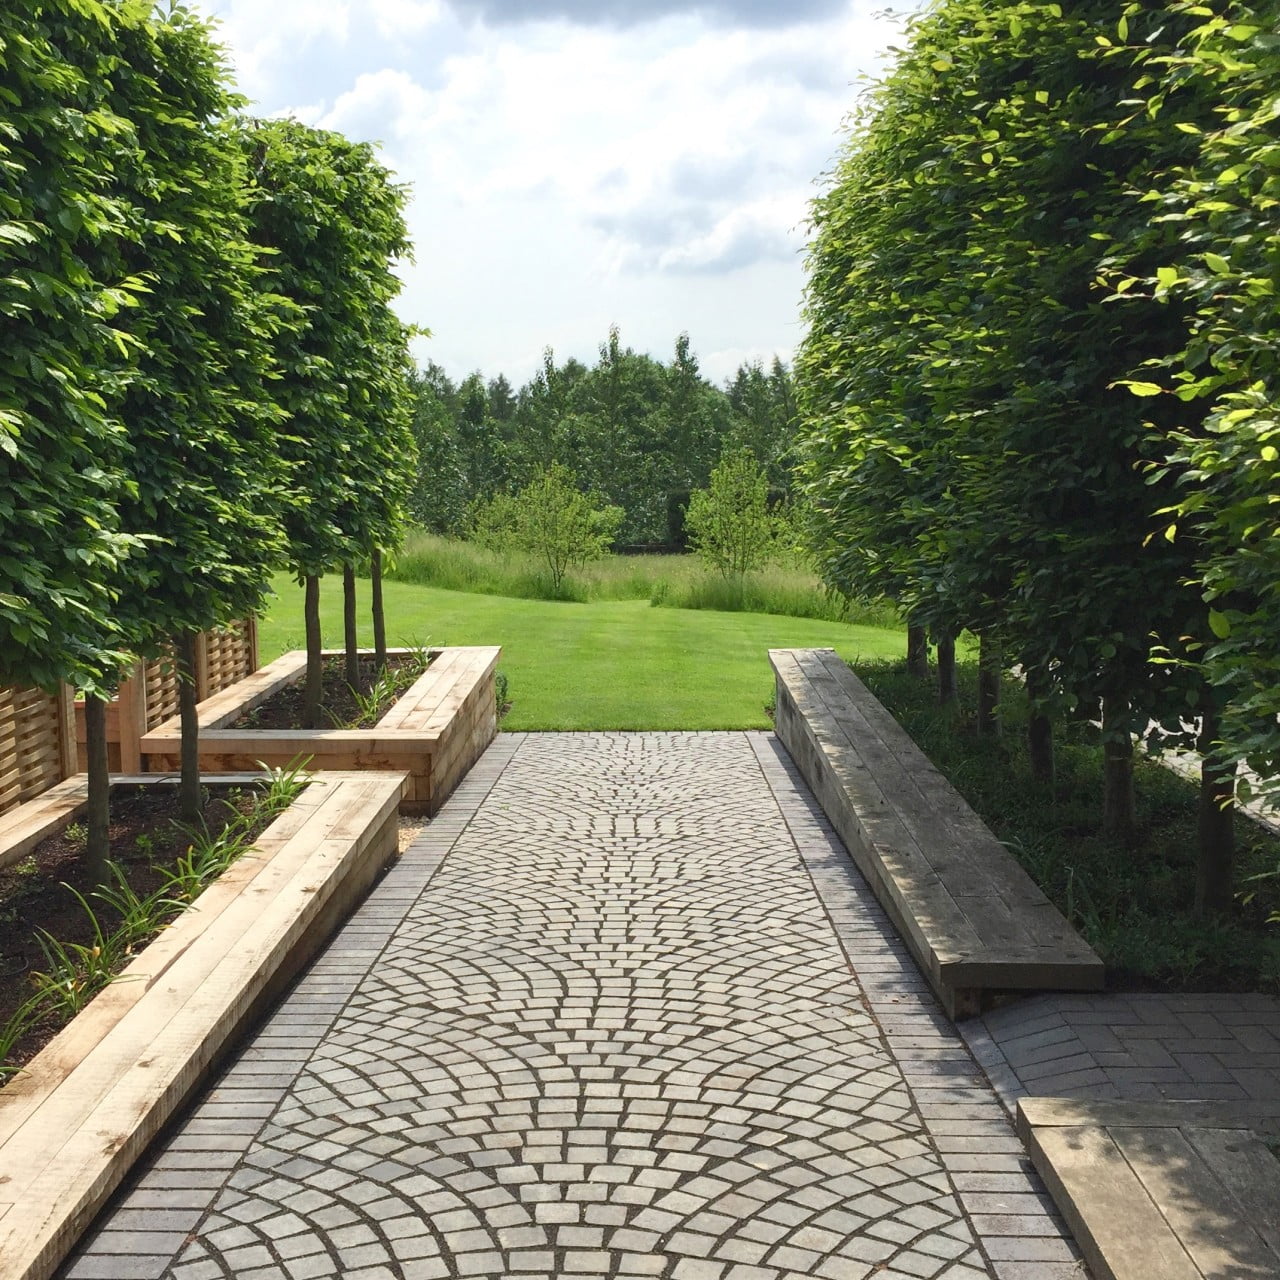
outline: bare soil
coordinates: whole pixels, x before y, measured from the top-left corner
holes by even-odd
[[[90,945],[94,939],[92,923],[72,888],[91,902],[106,932],[115,927],[120,918],[108,905],[92,897],[95,886],[84,870],[85,828],[80,821],[47,838],[20,863],[0,871],[0,1025],[32,994],[31,974],[47,967],[36,931],[45,930],[60,943]],[[111,792],[110,857],[122,867],[131,886],[140,893],[151,892],[163,882],[158,867],[171,864],[187,850],[191,839],[177,821],[177,787],[114,787]],[[203,814],[204,825],[214,834],[224,829],[232,813],[246,814],[255,803],[252,787],[210,786]],[[60,1024],[51,1014],[28,1031],[6,1061],[21,1064],[35,1054],[58,1031]],[[254,837],[268,824],[264,818]]]
[[[388,656],[387,669],[394,692],[375,707],[369,707],[366,700],[375,683],[376,668],[373,656],[361,657],[359,687],[353,691],[346,678],[344,657],[332,656],[324,660],[322,707],[325,726],[344,729],[372,728],[414,682],[425,668],[415,654],[393,654]],[[254,729],[295,729],[305,727],[303,713],[303,687],[300,683],[282,688],[253,710],[237,718],[232,727]]]

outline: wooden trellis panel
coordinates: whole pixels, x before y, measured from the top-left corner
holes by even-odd
[[[64,690],[55,697],[33,689],[0,689],[0,814],[38,795],[75,772],[74,718],[70,690]]]
[[[109,766],[113,772],[138,773],[144,769],[139,745],[143,736],[179,712],[178,680],[173,660],[167,657],[142,664],[123,682],[109,708],[107,724]],[[256,619],[248,619],[221,631],[202,634],[196,644],[196,699],[203,700],[256,670],[258,665]],[[78,731],[81,767],[85,764],[82,704]]]
[[[197,654],[197,692],[200,700],[210,697],[257,670],[257,620],[251,618],[220,631],[210,632],[201,637]]]

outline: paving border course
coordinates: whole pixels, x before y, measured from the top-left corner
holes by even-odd
[[[408,773],[410,781],[400,807],[406,814],[431,814],[437,809],[497,734],[495,672],[501,649],[497,646],[461,646],[432,650],[430,666],[371,730],[270,730],[231,727],[238,718],[265,702],[281,688],[301,682],[305,675],[306,652],[291,651],[199,704],[201,770],[212,773],[238,772],[262,764],[281,767],[308,756],[314,769],[373,769]],[[181,726],[175,716],[142,737],[140,749],[149,769],[171,770],[177,767]]]
[[[43,1280],[52,1273],[157,1133],[205,1078],[229,1043],[298,970],[360,898],[396,851],[398,801],[405,782],[402,774],[317,773],[302,794],[201,897],[151,944],[0,1092],[0,1280]]]
[[[833,649],[768,651],[776,678],[776,732],[923,969],[948,1014],[955,1019],[979,1013],[985,991],[1016,989],[1101,990],[1105,979],[1102,962],[1023,869]]]

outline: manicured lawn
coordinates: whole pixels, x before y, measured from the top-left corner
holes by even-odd
[[[771,723],[764,709],[772,697],[772,679],[766,652],[769,647],[834,647],[844,658],[894,656],[904,649],[905,637],[894,631],[800,618],[651,607],[647,601],[624,600],[566,603],[469,594],[389,581],[385,586],[389,641],[393,644],[501,644],[504,650],[498,669],[507,675],[513,708],[502,726],[510,730],[618,730],[765,728]],[[277,597],[260,626],[261,660],[266,662],[288,649],[303,647],[302,589],[282,574],[276,581]],[[322,585],[322,615],[325,643],[333,648],[341,644],[341,582],[333,577]],[[361,581],[361,641],[372,643],[367,606],[368,584]]]

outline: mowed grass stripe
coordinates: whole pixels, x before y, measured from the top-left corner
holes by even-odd
[[[498,668],[509,678],[513,707],[502,726],[509,730],[690,730],[766,728],[772,724],[764,708],[773,695],[766,650],[771,647],[832,647],[846,659],[898,656],[906,641],[898,631],[776,615],[653,608],[644,600],[553,602],[464,593],[389,581],[384,586],[390,644],[501,644],[504,652]],[[263,663],[303,643],[302,589],[283,574],[275,582],[278,595],[260,626],[260,653]],[[325,645],[336,648],[342,642],[341,579],[328,577],[322,586],[321,609]],[[369,583],[359,582],[361,643],[373,643],[368,606]]]

